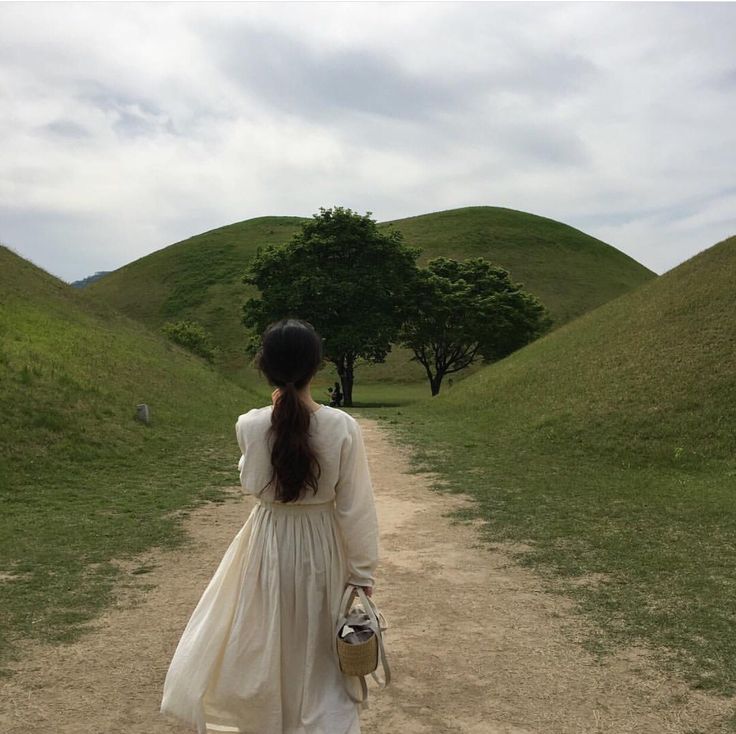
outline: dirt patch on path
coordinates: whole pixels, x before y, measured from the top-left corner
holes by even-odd
[[[574,642],[584,625],[564,599],[544,592],[537,577],[516,565],[502,551],[481,547],[473,525],[452,524],[443,514],[469,503],[468,499],[429,491],[427,475],[408,474],[408,456],[375,421],[361,418],[379,510],[382,555],[375,597],[391,626],[386,639],[395,682],[383,692],[372,686],[370,708],[362,713],[363,734],[581,734],[591,732],[654,734],[707,734],[730,730],[720,725],[734,703],[704,695],[657,671],[640,650],[622,653],[599,663]],[[227,547],[248,516],[253,502],[234,487],[231,502],[208,504],[190,513],[184,521],[193,543],[176,551],[154,551],[120,565],[129,571],[113,605],[82,640],[70,645],[52,646],[28,644],[11,680],[0,681],[0,730],[5,734],[185,734],[186,730],[167,721],[158,713],[163,679],[180,634]],[[129,573],[145,564],[153,569],[142,576]]]

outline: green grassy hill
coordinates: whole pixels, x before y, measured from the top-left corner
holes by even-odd
[[[237,415],[260,401],[192,356],[128,318],[57,279],[7,249],[0,246],[0,466],[0,657],[11,654],[13,639],[27,637],[55,640],[73,639],[96,610],[109,601],[108,595],[118,571],[109,561],[159,544],[172,545],[183,540],[171,511],[221,495],[220,486],[236,484],[238,451],[233,429]],[[143,401],[151,406],[153,423],[148,427],[134,420],[135,406]]]
[[[711,462],[732,462],[736,456],[736,330],[736,238],[731,238],[705,251],[644,286],[586,314],[495,365],[485,368],[433,406],[485,417],[488,431],[501,426],[529,443],[537,453],[550,445],[556,450],[572,448],[619,466],[659,464],[673,467],[696,466]],[[489,397],[495,408],[488,410]]]
[[[221,369],[230,376],[246,376],[238,382],[247,384],[256,383],[254,372],[246,367],[248,361],[243,352],[245,330],[240,322],[243,304],[254,290],[241,283],[241,278],[249,261],[259,245],[278,244],[288,241],[298,229],[301,217],[261,217],[219,228],[171,245],[130,263],[89,285],[85,290],[90,295],[111,304],[124,313],[156,329],[168,321],[190,318],[202,324],[222,351]]]
[[[494,207],[471,207],[382,223],[381,228],[394,227],[402,231],[408,244],[423,247],[420,264],[441,254],[461,259],[481,255],[509,269],[514,278],[542,299],[559,325],[655,277],[654,273],[616,249],[566,225],[526,213]],[[222,371],[244,385],[254,384],[255,376],[242,352],[244,330],[240,323],[241,307],[252,291],[239,281],[243,271],[259,245],[285,243],[297,230],[302,219],[294,217],[261,217],[219,228],[172,245],[133,262],[89,285],[87,291],[156,329],[168,320],[191,318],[203,324],[223,351]],[[425,381],[423,368],[409,361],[411,354],[396,348],[385,365],[358,367],[357,384],[379,380],[391,382]]]
[[[702,252],[658,278],[587,313],[493,365],[487,366],[437,397],[401,407],[389,415],[407,441],[415,445],[421,465],[441,473],[450,489],[474,494],[480,515],[488,520],[489,538],[524,543],[523,561],[554,572],[570,582],[565,587],[609,634],[626,642],[652,642],[668,661],[684,669],[696,686],[732,693],[736,690],[736,501],[736,237]],[[388,417],[387,410],[366,411]]]
[[[515,280],[524,283],[550,310],[558,326],[640,285],[655,276],[653,272],[619,250],[568,225],[546,218],[515,210],[496,207],[467,207],[382,223],[381,228],[394,227],[402,232],[407,242],[423,249],[420,265],[433,257],[444,256],[460,259],[481,256],[499,264],[509,270]]]

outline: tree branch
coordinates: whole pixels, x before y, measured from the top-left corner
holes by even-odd
[[[466,352],[466,353],[462,355],[461,359],[464,360],[462,363],[455,366],[451,369],[445,370],[445,374],[456,372],[468,366],[472,363],[477,352],[481,344],[477,343],[470,353]]]

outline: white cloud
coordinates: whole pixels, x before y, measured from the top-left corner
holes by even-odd
[[[735,231],[736,113],[736,6],[728,4],[451,3],[5,3],[0,5],[0,239],[52,272],[69,280],[117,266],[195,233],[265,213],[310,216],[322,205],[343,204],[385,220],[459,206],[487,204],[521,209],[564,221],[612,244],[660,273]]]

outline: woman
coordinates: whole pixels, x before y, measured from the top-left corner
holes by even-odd
[[[340,409],[316,403],[311,397],[311,381],[322,364],[322,341],[309,323],[291,318],[270,324],[264,333],[255,365],[273,387],[272,404],[240,415],[235,425],[241,456],[238,464],[242,489],[257,496],[257,503],[231,543],[184,629],[165,678],[161,710],[195,727],[198,733],[231,732],[237,734],[360,734],[359,705],[351,700],[345,685],[360,697],[358,680],[341,674],[332,644],[341,598],[347,584],[360,585],[371,596],[378,558],[378,526],[368,465],[360,427],[354,418]]]

